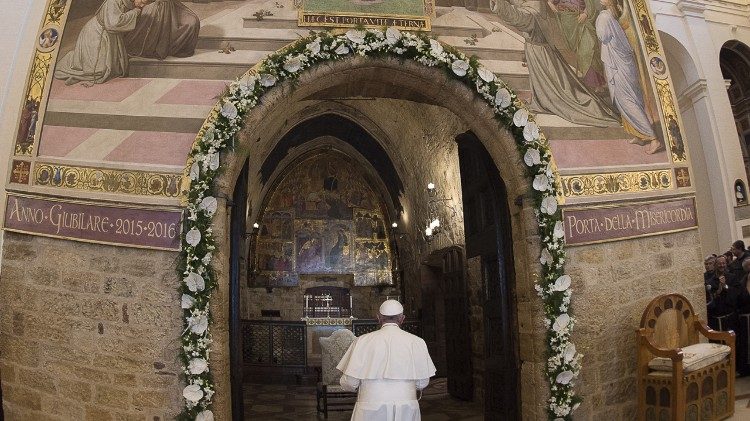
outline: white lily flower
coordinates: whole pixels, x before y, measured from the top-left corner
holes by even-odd
[[[220,165],[220,155],[217,151],[216,153],[210,155],[209,158],[209,168],[214,171],[218,169]]]
[[[555,282],[552,288],[555,292],[556,291],[560,292],[565,291],[571,286],[571,281],[572,283],[571,277],[568,275],[561,275]]]
[[[527,110],[523,108],[519,108],[514,114],[513,118],[513,122],[516,127],[525,127],[528,122],[528,120],[529,114]]]
[[[207,329],[208,325],[208,319],[206,315],[201,315],[196,317],[190,318],[189,323],[191,332],[192,332],[198,335],[202,335]]]
[[[194,247],[200,242],[201,238],[201,234],[199,230],[195,228],[191,228],[186,235],[186,242],[190,245]]]
[[[541,158],[539,150],[534,148],[529,148],[524,155],[524,161],[526,165],[530,167],[534,165],[538,165],[541,164]]]
[[[203,277],[197,273],[191,271],[184,279],[184,281],[189,290],[193,292],[202,291],[205,289],[205,281]]]
[[[548,215],[552,215],[556,213],[558,205],[556,197],[552,196],[548,196],[543,199],[540,207],[540,211]]]
[[[194,358],[189,361],[188,368],[191,374],[196,375],[202,374],[204,372],[208,369],[208,364],[206,360],[202,358]]]
[[[532,186],[535,190],[540,191],[545,191],[549,188],[550,184],[549,178],[546,175],[542,174],[538,174],[540,175],[536,175],[533,181]]]
[[[203,199],[199,205],[199,208],[203,210],[210,215],[213,215],[216,211],[218,206],[217,199],[212,196],[208,196]]]
[[[509,90],[505,88],[499,88],[495,96],[495,104],[499,107],[504,109],[508,107],[512,102],[512,98],[511,94]]]
[[[203,398],[204,394],[202,387],[196,384],[192,384],[187,386],[183,390],[183,397],[188,401],[194,404],[198,402]]]
[[[191,180],[195,181],[196,180],[200,177],[200,166],[198,160],[196,159],[191,166],[189,174]]]
[[[391,27],[390,27],[386,29],[386,42],[390,45],[394,45],[402,38],[402,34],[398,29]]]
[[[187,294],[183,294],[181,298],[181,308],[184,309],[189,309],[193,307],[196,301],[193,297]]]
[[[353,29],[348,31],[347,30],[346,36],[349,40],[356,44],[361,44],[365,42],[364,38],[365,34],[365,32],[358,30]]]
[[[270,87],[276,84],[277,80],[276,76],[275,76],[271,74],[261,74],[260,77],[260,82],[262,86],[266,87]]]
[[[238,114],[238,111],[235,105],[230,101],[226,101],[222,106],[221,110],[221,114],[228,119],[232,120],[233,119],[237,118]]]
[[[454,61],[451,65],[451,70],[452,68],[453,73],[460,77],[465,76],[469,68],[469,63],[464,60],[459,59],[459,60]]]
[[[555,224],[553,232],[553,236],[557,239],[562,239],[564,236],[564,227],[562,221],[557,221]]]
[[[575,376],[573,372],[569,370],[567,370],[558,374],[556,378],[556,382],[560,384],[568,384]]]
[[[478,74],[479,76],[484,82],[489,83],[493,82],[495,80],[495,76],[493,72],[490,71],[484,67],[480,66],[478,69]]]
[[[211,410],[204,410],[196,415],[195,421],[214,421],[214,415]]]
[[[297,55],[292,57],[288,57],[283,66],[284,70],[290,73],[295,73],[300,70],[302,66],[302,62],[299,56]]]
[[[340,44],[334,51],[335,53],[339,55],[344,55],[349,54],[350,50],[349,49],[345,44]]]
[[[531,142],[539,139],[539,129],[538,125],[534,122],[528,122],[524,128],[523,133],[524,138],[527,142]]]
[[[558,332],[560,332],[568,326],[571,320],[569,315],[565,313],[558,315],[554,322],[552,327],[553,331],[560,333]]]

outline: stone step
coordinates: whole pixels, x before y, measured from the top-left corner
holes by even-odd
[[[194,56],[182,58],[170,57],[164,60],[137,58],[130,58],[129,77],[148,78],[197,79],[228,80],[235,79],[271,53],[271,51],[239,50],[226,54],[213,50],[196,50]]]

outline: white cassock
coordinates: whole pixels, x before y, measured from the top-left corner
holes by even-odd
[[[429,378],[435,375],[436,370],[423,339],[402,330],[394,323],[385,323],[379,330],[357,338],[350,346],[336,367],[343,373],[340,383],[344,389],[352,392],[359,389],[357,401],[350,421],[420,421],[421,417],[416,392],[425,388],[429,382]]]

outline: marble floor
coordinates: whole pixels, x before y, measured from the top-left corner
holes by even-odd
[[[269,385],[247,384],[244,392],[245,404],[245,420],[286,421],[325,420],[323,416],[316,411],[315,386]],[[434,380],[426,390],[420,402],[423,421],[479,421],[483,420],[481,407],[470,402],[464,402],[451,398],[446,392],[446,383],[445,378]],[[735,415],[727,420],[736,421],[750,420],[750,377],[744,377],[736,380],[735,387],[736,400],[735,405]],[[351,415],[351,411],[329,412],[328,421],[348,421]]]

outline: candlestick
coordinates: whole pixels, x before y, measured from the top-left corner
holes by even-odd
[[[352,298],[351,294],[349,295],[350,301],[349,314],[350,318],[353,314],[352,308],[353,304]]]

